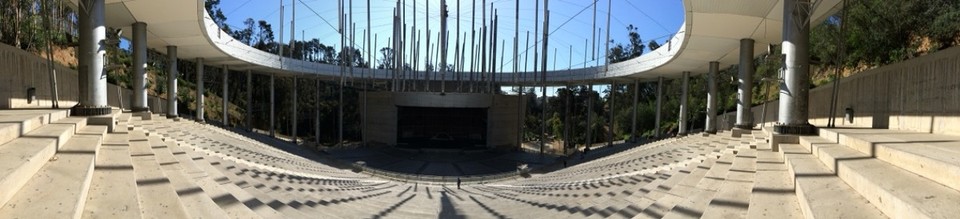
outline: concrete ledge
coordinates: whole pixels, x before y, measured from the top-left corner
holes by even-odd
[[[770,139],[768,144],[772,151],[777,152],[779,152],[780,148],[780,144],[799,144],[800,142],[800,136],[798,135],[788,135],[776,134],[772,134],[771,136],[770,134]]]
[[[88,117],[87,124],[90,125],[98,125],[107,126],[108,132],[112,133],[116,131],[115,126],[116,128],[117,122],[117,116],[122,113],[118,110],[114,110],[111,114],[106,115],[94,116]]]
[[[135,112],[134,111],[133,116],[135,116],[142,118],[140,119],[145,121],[148,120],[152,120],[152,116],[153,114],[148,111],[141,111],[139,112]]]
[[[751,134],[753,130],[751,129],[747,129],[735,128],[731,130],[731,137],[739,138],[740,137],[744,134]]]

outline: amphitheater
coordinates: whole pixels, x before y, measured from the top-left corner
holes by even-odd
[[[791,79],[785,79],[780,100],[798,104],[747,105],[725,116],[713,111],[706,130],[644,143],[620,142],[610,147],[601,147],[570,162],[500,174],[453,177],[422,177],[378,170],[340,160],[270,136],[177,115],[176,102],[111,85],[95,83],[67,67],[58,66],[60,106],[76,103],[91,108],[51,109],[44,58],[0,44],[0,66],[17,66],[0,70],[0,109],[0,218],[958,218],[960,210],[960,47],[871,70],[840,80],[839,105],[857,110],[855,115],[831,114],[829,86],[806,90],[797,98]],[[715,73],[717,66],[754,58],[755,44],[796,39],[779,33],[793,24],[782,10],[799,0],[774,1],[755,8],[729,9],[709,1],[684,0],[688,19],[675,38],[677,44],[617,65],[560,71],[546,80],[558,83],[590,83],[616,77],[630,84],[642,80],[689,77],[690,72]],[[200,0],[168,1],[107,1],[108,8],[124,7],[154,27],[145,46],[169,49],[175,67],[177,47],[164,44],[182,40],[180,58],[203,58],[224,66],[241,63],[253,71],[334,76],[336,67],[268,57],[248,47],[237,47],[218,35]],[[474,94],[437,94],[433,92],[384,92],[377,100],[403,106],[409,98],[419,98],[415,106],[435,104],[472,104]],[[758,21],[776,17],[769,36],[735,28],[702,28],[717,25],[737,26],[732,20]],[[184,8],[171,11],[186,16],[170,16],[201,24],[177,30],[163,28],[182,21],[156,17],[149,12],[166,4]],[[837,9],[838,1],[821,1],[810,15],[816,20]],[[766,118],[748,123],[718,124],[716,117]],[[387,132],[384,144],[396,143],[396,129],[380,128],[370,132]],[[514,142],[516,133],[489,138],[487,142]],[[503,119],[502,129],[515,133],[514,120]],[[185,32],[201,38],[165,35],[161,31]],[[379,112],[370,119],[390,120],[391,112]],[[828,129],[828,118],[838,116],[842,123]],[[389,79],[388,71],[377,71],[371,78]],[[105,0],[81,0],[85,3],[103,6]],[[723,1],[746,5],[756,1]],[[491,112],[503,103],[492,102]],[[804,125],[816,126],[809,133]],[[141,98],[123,100],[132,94]]]

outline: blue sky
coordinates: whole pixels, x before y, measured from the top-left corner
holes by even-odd
[[[337,0],[221,0],[221,7],[228,19],[227,23],[235,28],[241,27],[244,19],[251,18],[271,23],[279,41],[280,5],[284,4],[284,42],[290,41],[291,5],[296,4],[296,38],[317,38],[326,45],[340,45],[340,36],[332,26],[337,27]],[[598,65],[592,54],[593,40],[597,31],[593,27],[593,9],[591,0],[551,0],[549,4],[550,14],[550,25],[548,69],[554,69],[554,60],[558,69],[566,69],[572,64],[574,68],[583,67],[585,58],[588,67]],[[627,39],[627,24],[637,26],[642,39],[646,42],[654,39],[660,43],[676,32],[683,21],[683,9],[681,0],[612,0],[612,14],[610,24],[610,39],[624,43]],[[521,0],[519,7],[519,25],[520,71],[524,70],[523,63],[528,59],[527,70],[532,72],[533,60],[532,47],[529,58],[524,57],[527,31],[530,31],[530,46],[542,36],[543,2],[540,0],[539,11],[535,11],[535,1]],[[501,63],[504,70],[512,70],[513,41],[515,30],[515,0],[486,0],[487,18],[491,19],[492,13],[489,8],[492,3],[499,15],[499,42],[503,43],[506,55]],[[448,28],[451,32],[448,63],[452,64],[458,13],[461,34],[466,33],[469,47],[472,9],[470,5],[476,2],[476,23],[478,30],[481,23],[481,0],[458,0],[461,5],[457,14],[457,0],[446,0],[449,9]],[[371,30],[377,37],[375,48],[386,47],[392,30],[392,14],[397,0],[370,0]],[[421,32],[426,33],[427,2],[430,6],[429,21],[432,34],[431,43],[436,43],[436,34],[440,26],[439,8],[440,0],[400,0],[406,3],[408,29],[412,26],[415,18]],[[356,44],[358,48],[365,48],[363,34],[367,27],[367,0],[353,0],[353,20],[356,25]],[[606,28],[608,0],[597,0],[596,27],[604,29],[596,39],[599,64],[603,65],[602,60]],[[534,16],[539,16],[541,34],[534,36]],[[467,49],[468,61],[471,49]],[[588,48],[584,50],[585,40]],[[420,45],[424,50],[427,45]]]

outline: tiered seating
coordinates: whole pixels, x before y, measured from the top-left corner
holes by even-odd
[[[797,185],[797,193],[804,214],[827,217],[879,217],[886,216],[898,218],[950,218],[960,214],[960,190],[960,137],[934,134],[878,129],[820,129],[820,136],[805,136],[800,138],[800,144],[789,144],[782,147],[785,159],[789,164]]]
[[[0,157],[3,206],[0,210],[1,218],[77,218],[81,217],[142,218],[432,218],[485,217],[510,218],[818,218],[848,217],[865,218],[904,217],[947,218],[957,214],[956,203],[960,203],[957,154],[960,137],[874,129],[823,129],[820,136],[801,137],[801,144],[783,144],[779,153],[766,148],[760,132],[748,133],[739,138],[715,135],[672,138],[624,150],[610,155],[591,153],[581,160],[577,155],[571,158],[569,167],[532,176],[489,182],[469,182],[458,188],[454,183],[393,181],[355,172],[326,158],[293,148],[276,149],[277,142],[259,142],[234,132],[190,121],[176,121],[157,117],[147,120],[121,113],[114,133],[106,133],[106,126],[87,126],[84,118],[67,117],[64,111],[0,111]]]
[[[0,112],[0,205],[0,218],[53,218],[78,217],[84,206],[94,166],[94,159],[101,144],[101,137],[107,132],[107,126],[87,126],[87,118],[79,117],[68,117],[68,110],[14,110]]]

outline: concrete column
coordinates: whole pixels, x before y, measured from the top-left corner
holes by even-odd
[[[663,91],[664,81],[663,77],[658,77],[657,88],[657,95],[656,103],[655,126],[655,134],[654,132],[655,137],[661,137],[661,122]]]
[[[222,71],[222,123],[224,127],[229,127],[229,120],[228,115],[229,109],[228,104],[229,106],[228,80],[229,74],[229,70],[227,66],[223,64]]]
[[[634,80],[633,99],[633,103],[631,108],[632,110],[631,129],[630,138],[630,142],[636,143],[638,138],[636,128],[637,130],[637,114],[638,116],[637,109],[638,105],[639,81],[640,80],[636,79]]]
[[[319,103],[321,102],[321,85],[322,83],[319,77],[316,80],[316,94],[315,99],[316,102],[314,112],[315,110],[315,140],[318,147],[320,143],[319,137],[321,134],[321,120],[320,116],[321,116]],[[364,114],[364,118],[366,121],[366,114]],[[364,132],[369,131],[366,129],[364,129]]]
[[[253,75],[251,70],[247,70],[246,77],[247,81],[246,82],[246,102],[245,109],[246,107],[245,114],[245,121],[248,131],[252,131],[253,129],[252,119],[253,115],[252,105],[253,101],[252,96],[252,77]]]
[[[297,110],[298,102],[298,89],[297,85],[298,79],[296,76],[293,79],[293,86],[292,90],[293,98],[292,96],[293,102],[292,100],[293,104],[291,115],[292,113],[292,122],[291,120],[292,126],[292,137],[291,141],[295,144],[297,143],[297,126],[298,118],[297,120],[298,108]]]
[[[809,14],[810,0],[784,0],[784,16],[782,52],[785,58],[785,68],[784,77],[780,85],[779,116],[778,120],[779,125],[775,126],[774,131],[781,134],[814,134],[814,127],[808,123],[808,105],[810,78],[809,73],[809,34],[810,28]]]
[[[689,76],[690,72],[683,72],[681,80],[682,80],[682,84],[680,100],[680,106],[678,130],[678,135],[683,136],[687,134],[688,112],[688,108],[689,108],[688,104],[689,88]]]
[[[718,101],[717,90],[717,76],[719,69],[719,62],[715,61],[709,62],[709,70],[707,76],[707,87],[708,85],[707,102],[705,132],[712,134],[716,134],[717,130],[717,124],[716,120],[717,114],[717,105]]]
[[[205,109],[204,100],[204,63],[203,65],[204,60],[201,58],[197,58],[196,61],[197,80],[196,81],[196,116],[195,120],[201,123],[205,121],[204,116],[204,107]]]
[[[607,137],[608,142],[607,146],[612,146],[613,144],[614,135],[614,131],[615,103],[615,95],[613,95],[617,84],[616,82],[612,82],[610,85],[610,90],[609,95],[608,93],[610,99],[609,108],[610,109],[609,114],[609,118],[607,122],[607,124],[610,130],[609,131]]]
[[[269,91],[270,95],[269,100],[269,104],[270,108],[269,113],[270,120],[269,129],[269,133],[271,137],[275,137],[275,82],[275,75],[276,74],[272,73],[270,74]]]
[[[178,117],[177,100],[177,79],[179,74],[177,67],[178,63],[177,54],[177,46],[167,46],[168,64],[167,63],[168,70],[168,74],[167,78],[168,82],[167,102],[167,118],[173,118]]]
[[[593,85],[592,83],[588,85],[588,89],[589,89],[587,93],[588,95],[587,105],[588,111],[586,125],[586,138],[585,143],[586,147],[590,147],[592,143],[592,125],[593,101]]]
[[[568,85],[567,87],[566,85],[567,93],[565,96],[564,107],[565,108],[564,115],[564,138],[563,151],[566,155],[566,150],[569,146],[572,139],[570,136],[570,113],[571,109],[570,105],[571,105],[570,100],[573,93],[572,88]]]
[[[80,10],[78,22],[79,24],[79,55],[78,60],[79,64],[80,92],[80,105],[73,110],[74,115],[102,115],[109,114],[111,111],[107,101],[106,88],[106,73],[104,67],[105,62],[104,58],[108,42],[106,42],[106,28],[104,24],[104,20],[105,9],[104,0],[82,0],[79,7],[85,10]]]
[[[146,32],[147,23],[137,22],[132,25],[133,32],[132,47],[134,79],[133,80],[133,92],[132,111],[137,112],[146,111],[150,111],[148,104],[146,88],[146,71],[145,71],[147,55]]]
[[[755,71],[754,64],[754,58],[753,54],[754,46],[754,39],[740,39],[740,49],[738,83],[738,96],[736,128],[745,129],[752,129],[754,125],[751,112],[752,106],[752,100],[753,76]]]

